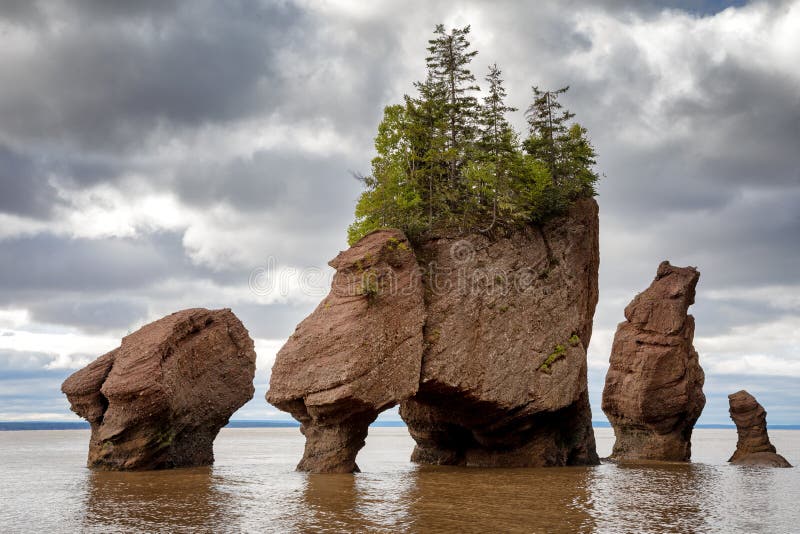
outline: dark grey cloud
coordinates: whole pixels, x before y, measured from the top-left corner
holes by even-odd
[[[34,321],[61,325],[76,326],[89,333],[123,330],[134,324],[140,323],[147,318],[148,309],[146,304],[141,300],[136,300],[123,297],[101,300],[93,300],[81,295],[76,295],[71,298],[59,298],[36,302],[28,307]]]
[[[36,2],[25,0],[9,0],[0,4],[0,21],[10,24],[19,25],[30,25],[41,19],[42,14]]]
[[[44,20],[45,29],[34,34],[38,45],[35,51],[12,58],[5,68],[8,77],[0,96],[0,129],[31,142],[52,142],[86,150],[113,152],[128,148],[140,148],[156,130],[200,126],[205,123],[232,120],[268,110],[274,81],[281,74],[275,70],[275,53],[285,46],[303,14],[289,3],[261,4],[242,2],[206,3],[182,3],[179,9],[143,19],[125,17],[126,3],[112,2],[113,6],[96,11],[78,3],[59,5],[63,9],[39,10],[43,16],[60,16],[59,20]],[[57,24],[63,26],[56,32],[49,26]],[[149,14],[148,5],[137,9]]]
[[[54,291],[96,292],[123,289],[133,290],[143,287],[180,271],[181,265],[190,263],[182,256],[179,238],[173,235],[151,236],[147,239],[72,239],[43,234],[34,236],[4,240],[0,249],[0,263],[3,267],[3,275],[0,279],[0,286],[5,296],[26,290],[50,294]]]
[[[635,3],[638,4],[635,9],[638,11],[646,10],[652,13],[657,13],[667,9],[671,9],[683,11],[696,15],[712,15],[730,7],[740,7],[747,4],[747,0],[646,0]],[[606,3],[612,6],[631,8],[632,2],[621,0],[611,0]]]
[[[277,303],[265,305],[253,304],[240,304],[232,306],[232,310],[248,329],[252,337],[271,339],[287,339],[294,331],[296,326],[317,307],[315,303],[308,302],[304,303]]]
[[[67,325],[92,334],[115,334],[140,325],[145,315],[185,306],[232,307],[256,338],[284,338],[314,305],[309,299],[258,303],[246,289],[250,271],[272,257],[285,266],[323,265],[341,249],[359,187],[347,171],[368,172],[372,139],[384,105],[399,101],[424,74],[425,43],[435,23],[471,24],[480,52],[474,63],[476,76],[495,60],[505,72],[512,104],[525,109],[533,83],[545,87],[572,86],[564,101],[588,129],[599,153],[602,232],[601,299],[595,326],[612,332],[626,302],[649,284],[661,259],[698,266],[703,274],[695,307],[699,336],[723,335],[737,327],[765,325],[797,314],[758,296],[705,298],[704,291],[775,286],[798,288],[800,217],[800,89],[795,74],[752,54],[718,54],[726,45],[683,36],[675,61],[693,81],[692,89],[665,97],[664,91],[683,81],[653,62],[634,34],[596,35],[586,23],[604,16],[625,26],[705,17],[742,2],[699,1],[500,3],[388,3],[374,10],[365,5],[356,16],[328,5],[285,2],[203,1],[92,2],[4,2],[0,7],[0,32],[6,45],[0,56],[0,213],[46,221],[47,229],[0,240],[0,309],[27,309],[37,326]],[[111,188],[130,200],[157,193],[174,195],[181,225],[137,229],[135,238],[70,238],[71,193],[88,193],[100,186]],[[800,421],[789,386],[797,380],[762,377],[753,382],[787,422]],[[725,422],[723,391],[748,382],[746,377],[711,377],[708,422]],[[57,388],[56,370],[27,378],[26,388]],[[784,17],[788,2],[756,3],[766,19]],[[591,371],[593,403],[603,388],[599,370]],[[0,379],[29,364],[16,357]],[[265,143],[255,141],[274,127],[282,134]],[[2,400],[24,411],[24,402],[10,394]],[[258,394],[249,414],[268,409]],[[65,408],[56,393],[40,403]],[[263,389],[266,371],[259,370],[258,387]],[[89,196],[94,208],[108,200]],[[514,124],[524,126],[520,111]]]
[[[328,214],[338,208],[331,203],[331,198],[336,198],[348,183],[348,166],[353,164],[342,157],[319,157],[294,151],[259,151],[246,158],[238,158],[209,165],[189,164],[178,170],[174,188],[188,204],[206,207],[218,203],[225,203],[238,209],[247,210],[270,211],[282,206],[292,197],[291,209],[304,219],[322,213]],[[302,190],[298,191],[297,184],[302,184]],[[355,188],[351,187],[348,193],[353,194]]]
[[[8,378],[12,373],[23,373],[32,372],[41,373],[42,369],[53,361],[54,356],[43,352],[27,351],[22,351],[6,349],[0,349],[0,371],[2,371],[1,378]],[[23,375],[17,374],[18,377]]]
[[[51,211],[56,200],[56,189],[49,183],[46,175],[33,157],[16,151],[0,144],[0,212],[38,218],[46,217]]]

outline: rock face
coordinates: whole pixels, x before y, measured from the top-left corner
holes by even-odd
[[[425,270],[427,319],[420,386],[416,395],[401,404],[400,413],[417,444],[411,459],[417,463],[480,466],[546,466],[598,464],[587,391],[586,349],[591,339],[593,316],[598,297],[598,209],[595,200],[577,201],[566,216],[552,220],[539,229],[527,228],[504,238],[492,239],[477,234],[457,239],[436,239],[423,244],[417,251]]]
[[[304,320],[276,356],[266,400],[280,409],[288,412],[301,423],[301,430],[306,438],[305,453],[297,469],[315,472],[351,472],[359,470],[354,459],[363,446],[368,427],[380,413],[417,392],[421,364],[425,315],[422,284],[415,256],[408,241],[400,231],[382,230],[371,233],[329,263],[336,271],[330,293],[309,317]]]
[[[704,374],[693,346],[694,318],[687,314],[688,307],[694,303],[695,290],[700,274],[694,267],[678,268],[665,261],[659,265],[656,277],[650,287],[635,297],[625,310],[626,321],[619,324],[615,336],[603,396],[602,407],[617,435],[611,458],[621,460],[689,461],[691,454],[691,432],[705,405],[703,390]]]
[[[776,453],[776,449],[771,443],[768,436],[766,418],[767,412],[748,391],[742,390],[729,396],[730,415],[736,425],[738,437],[737,448],[729,462],[739,465],[748,465],[778,467],[791,467],[788,461],[782,456]]]
[[[136,470],[205,465],[213,463],[213,440],[235,411],[252,398],[256,356],[253,342],[242,324],[230,310],[187,309],[162,318],[123,338],[121,346],[99,358],[67,379],[62,386],[73,411],[90,422],[91,430],[88,463],[89,467],[113,470]]]

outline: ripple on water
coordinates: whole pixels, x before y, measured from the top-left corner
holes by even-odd
[[[725,463],[735,440],[735,431],[695,431],[695,464],[625,465],[606,464],[590,468],[522,469],[474,469],[414,466],[407,461],[413,444],[403,428],[374,428],[359,459],[363,472],[357,475],[312,475],[294,472],[294,465],[301,455],[304,440],[296,429],[224,429],[216,445],[217,464],[212,468],[136,473],[93,472],[84,468],[88,432],[82,431],[34,432],[0,432],[0,470],[3,486],[0,519],[3,532],[388,532],[797,532],[800,524],[800,476],[797,469],[762,469],[731,466]],[[800,454],[800,431],[774,435],[776,446],[795,464]],[[598,430],[598,444],[610,448],[609,429]]]

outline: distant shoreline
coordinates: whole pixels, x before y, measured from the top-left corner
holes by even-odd
[[[47,430],[80,430],[89,429],[89,423],[80,421],[64,421],[60,422],[44,421],[27,421],[5,422],[0,421],[0,431],[24,431]],[[300,425],[295,421],[281,420],[238,420],[229,422],[226,428],[296,428]],[[736,429],[733,424],[697,424],[695,429]],[[375,427],[406,427],[405,423],[401,421],[376,421],[370,426]],[[769,425],[769,430],[800,430],[800,425]],[[610,428],[610,423],[597,421],[592,423],[594,428]]]

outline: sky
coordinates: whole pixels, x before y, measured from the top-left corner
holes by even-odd
[[[471,42],[479,52],[471,67],[481,81],[490,63],[503,70],[511,104],[525,110],[531,99],[531,87],[572,87],[562,101],[587,129],[598,154],[601,241],[600,296],[588,358],[593,419],[603,421],[600,399],[614,332],[628,301],[649,285],[661,260],[695,266],[702,272],[693,313],[697,324],[695,342],[706,377],[707,405],[699,423],[728,423],[727,394],[746,388],[768,409],[770,424],[800,424],[800,63],[800,1],[719,2],[715,1],[489,2],[231,1],[10,1],[0,3],[0,274],[0,420],[76,420],[58,387],[66,376],[118,345],[122,336],[166,314],[189,307],[232,308],[254,337],[258,356],[255,397],[233,419],[276,419],[288,417],[263,401],[276,350],[325,294],[331,274],[326,262],[346,247],[346,232],[361,185],[351,172],[369,173],[373,139],[384,106],[399,102],[424,75],[425,47],[435,25],[472,26]],[[509,118],[522,130],[525,122],[520,111]]]

